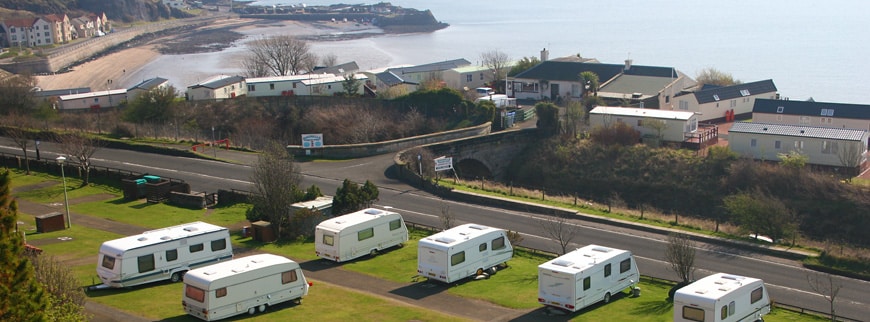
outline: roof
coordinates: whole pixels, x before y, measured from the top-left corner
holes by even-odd
[[[373,220],[388,215],[398,215],[398,213],[372,208],[368,208],[359,211],[325,220],[317,225],[317,228],[333,230],[334,231],[340,231],[345,228]]]
[[[354,73],[359,71],[359,65],[354,61],[350,62],[333,66],[320,68],[315,68],[313,72],[320,74],[324,73],[333,74],[337,74],[341,75],[350,73]]]
[[[600,88],[598,92],[600,96],[607,93],[627,94],[634,93],[640,93],[645,97],[654,96],[656,95],[674,81],[674,78],[670,78],[651,76],[631,75],[621,74]]]
[[[210,79],[205,82],[188,87],[191,88],[195,88],[202,87],[212,89],[217,89],[233,84],[243,82],[245,81],[245,78],[241,76],[230,76],[222,75],[215,78]]]
[[[690,120],[694,116],[694,112],[678,111],[669,110],[649,109],[622,107],[601,106],[597,106],[590,111],[590,114],[618,115],[621,116],[664,119]]]
[[[464,66],[453,68],[451,69],[454,71],[458,73],[480,72],[481,71],[485,72],[490,70],[488,67],[484,66],[474,66],[470,65],[468,66]]]
[[[121,95],[126,94],[127,90],[125,89],[116,89],[114,90],[103,91],[91,92],[87,92],[78,94],[64,95],[60,95],[59,98],[62,101],[80,99],[87,98],[100,97],[114,95]]]
[[[222,230],[226,230],[226,228],[203,222],[193,222],[179,225],[147,231],[140,234],[120,238],[104,242],[101,247],[101,251],[104,251],[110,254],[119,254],[131,249],[162,243],[171,240],[181,239]]]
[[[596,263],[604,262],[629,251],[591,244],[567,253],[549,261],[539,265],[538,268],[554,270],[566,272],[578,273],[588,268],[595,266]]]
[[[43,90],[34,92],[35,97],[46,97],[66,95],[78,94],[91,92],[91,88],[87,87],[83,87],[81,88],[58,89],[56,90]]]
[[[624,71],[626,65],[622,64],[606,64],[586,62],[556,61],[549,60],[541,63],[515,76],[514,78],[536,79],[579,82],[579,75],[583,72],[594,72],[598,77],[600,82],[604,83],[609,80],[622,73],[630,75],[671,78],[678,78],[679,74],[673,67],[659,67],[651,66],[631,65],[628,71]]]
[[[739,289],[742,286],[758,282],[764,282],[756,278],[721,273],[717,273],[712,275],[705,277],[677,290],[677,294],[681,294],[693,297],[697,299],[701,299],[710,300],[711,303],[720,298]]]
[[[470,223],[471,224],[465,224],[431,235],[420,240],[420,244],[427,244],[427,246],[439,246],[443,248],[446,248],[457,245],[466,240],[470,240],[494,231],[500,231],[501,229]]]
[[[333,196],[321,196],[312,200],[300,202],[295,203],[291,205],[292,208],[299,209],[307,208],[308,209],[320,209],[326,207],[331,207],[333,202]]]
[[[803,101],[764,99],[759,98],[754,101],[753,113],[763,113],[793,115],[820,116],[828,116],[840,118],[857,119],[870,119],[870,105],[849,104],[825,102]]]
[[[345,80],[343,75],[335,75],[329,74],[331,76],[308,79],[303,80],[300,82],[307,86],[319,84],[331,83],[342,82]],[[367,80],[368,78],[366,75],[359,73],[354,75],[355,79],[360,80]]]
[[[452,60],[427,64],[419,65],[408,67],[393,68],[389,69],[399,75],[409,73],[435,72],[447,70],[459,67],[467,66],[472,64],[468,60],[464,59],[456,59]]]
[[[288,82],[286,81],[296,82],[312,78],[329,77],[333,77],[335,74],[325,74],[320,73],[316,74],[289,75],[281,76],[272,76],[251,78],[247,78],[246,81],[247,84],[257,84],[267,83]]]
[[[210,265],[189,271],[185,275],[185,282],[201,285],[203,286],[226,277],[270,266],[281,264],[295,263],[294,261],[284,257],[272,254],[256,254]]]
[[[128,89],[129,90],[139,89],[146,90],[151,90],[156,88],[168,82],[168,79],[157,77],[140,82],[139,84],[135,85]]]
[[[863,141],[868,132],[864,130],[807,126],[749,122],[735,122],[729,130],[729,133],[739,133],[756,134],[775,135],[797,137],[827,139],[832,139],[852,141]]]
[[[771,79],[749,83],[739,84],[729,86],[717,87],[713,87],[703,86],[701,90],[690,92],[695,95],[696,99],[699,104],[703,104],[717,101],[721,101],[753,95],[758,95],[764,93],[770,93],[778,91],[772,80]]]
[[[418,83],[410,82],[406,81],[391,71],[384,71],[386,72],[379,73],[375,75],[376,78],[388,86],[393,86],[405,83],[406,84],[411,84],[415,85]]]
[[[4,24],[9,27],[32,27],[35,22],[38,18],[21,18],[17,19],[10,19],[3,21]]]

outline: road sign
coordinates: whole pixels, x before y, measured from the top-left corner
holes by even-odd
[[[452,157],[441,157],[434,159],[435,166],[435,170],[436,172],[440,171],[449,170],[453,169],[452,161]]]
[[[302,148],[318,148],[323,147],[323,134],[302,134]]]

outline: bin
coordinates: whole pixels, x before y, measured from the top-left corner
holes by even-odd
[[[147,175],[142,177],[149,183],[155,183],[159,182],[161,178],[158,176],[151,175]]]
[[[66,229],[65,223],[65,219],[63,214],[59,212],[50,213],[35,217],[36,224],[37,228],[37,232],[44,233],[62,230]]]

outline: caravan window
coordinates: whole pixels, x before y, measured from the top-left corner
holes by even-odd
[[[702,309],[689,306],[683,306],[682,311],[682,317],[687,320],[701,322],[705,321],[705,313]]]
[[[165,255],[167,263],[168,262],[176,260],[177,260],[178,256],[178,253],[176,249],[172,249],[174,250],[167,250]]]
[[[487,250],[487,244],[485,243],[483,243],[479,245],[479,251],[482,252]]]
[[[154,255],[152,254],[148,254],[150,255],[139,256],[138,259],[138,272],[141,273],[150,271],[154,270],[155,266],[154,259]]]
[[[291,271],[283,272],[282,275],[282,284],[287,284],[293,282],[295,282],[297,279],[296,269]]]
[[[763,287],[760,287],[752,291],[750,303],[754,303],[762,299],[763,297]]]
[[[114,269],[115,259],[114,257],[103,255],[102,266],[103,267],[112,270]]]
[[[591,277],[585,277],[583,281],[583,289],[584,291],[589,289],[591,286]]]
[[[211,251],[216,251],[226,249],[227,246],[226,239],[218,239],[220,240],[215,240],[211,242]]]
[[[395,219],[397,220],[394,220],[389,223],[389,227],[391,231],[401,228],[401,220],[399,219]]]
[[[332,235],[323,234],[322,237],[322,241],[324,245],[333,246],[334,244],[334,236]]]
[[[611,264],[606,264],[604,268],[604,277],[609,277],[611,274]]]
[[[727,306],[722,306],[720,312],[720,319],[723,320],[727,318],[728,316],[728,306],[726,305]]]
[[[223,297],[227,295],[227,290],[225,287],[216,290],[216,297],[219,298]]]
[[[197,245],[193,245],[189,246],[189,252],[192,253],[198,252],[203,250],[204,249],[204,245],[202,244],[195,244]]]
[[[465,253],[466,252],[462,251],[451,256],[451,266],[454,266],[463,263],[465,260]]]
[[[369,228],[358,232],[358,240],[361,241],[367,239],[372,238],[374,234],[373,229],[374,228]]]
[[[631,268],[631,259],[629,258],[630,259],[626,259],[620,262],[620,274],[624,273],[630,270]]]
[[[205,294],[204,290],[195,287],[190,285],[185,285],[185,295],[186,297],[201,303],[204,302]]]
[[[498,250],[503,249],[506,247],[505,244],[505,237],[503,236],[498,238],[497,238],[492,241],[492,249],[494,250]]]

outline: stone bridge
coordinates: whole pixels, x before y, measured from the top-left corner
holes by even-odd
[[[482,178],[500,181],[508,178],[508,169],[515,156],[519,154],[530,145],[541,141],[537,136],[537,129],[533,128],[500,132],[486,135],[448,141],[422,146],[433,152],[436,157],[445,156],[453,158],[453,163],[456,174],[461,178],[468,179]]]

